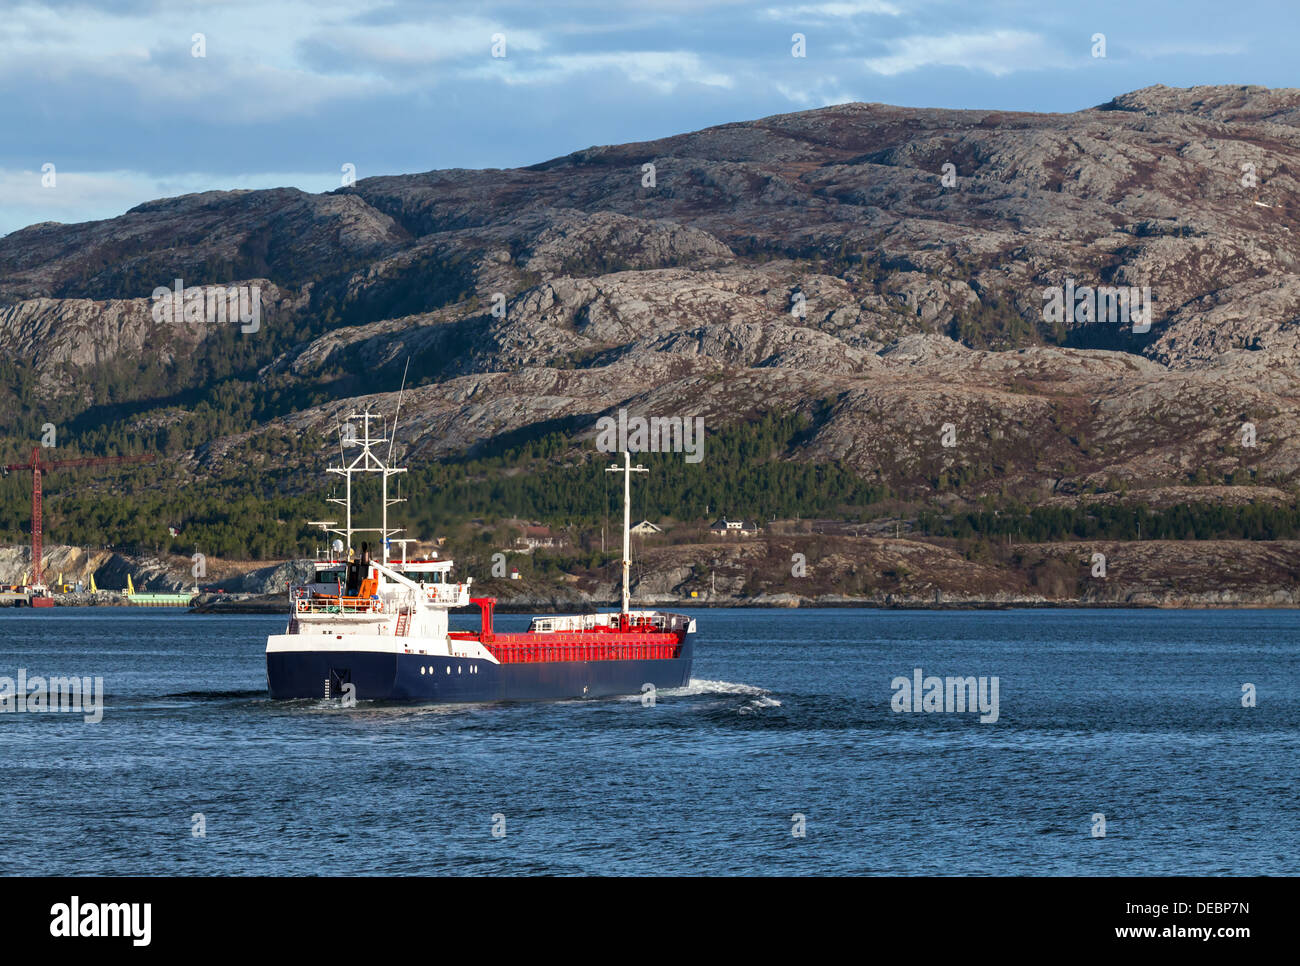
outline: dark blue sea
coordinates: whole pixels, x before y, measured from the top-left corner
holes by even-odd
[[[700,610],[694,681],[686,690],[660,692],[652,708],[638,698],[456,707],[271,702],[265,695],[264,639],[285,625],[277,616],[192,616],[174,610],[60,609],[53,612],[0,611],[0,674],[103,676],[106,698],[102,722],[67,713],[0,714],[0,872],[7,874],[167,875],[552,874],[1035,874],[1297,874],[1300,867],[1300,613],[1289,611],[1116,611],[889,612],[866,610]],[[894,712],[891,681],[928,675],[999,678],[999,716],[992,724],[972,712]],[[500,629],[523,629],[528,617],[498,616]],[[1256,707],[1243,707],[1244,684],[1255,685]]]

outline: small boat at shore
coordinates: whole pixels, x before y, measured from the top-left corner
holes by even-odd
[[[190,607],[199,593],[197,589],[189,591],[176,593],[170,592],[142,592],[135,589],[132,579],[128,573],[127,580],[127,589],[122,592],[122,599],[131,606],[162,607]]]
[[[389,440],[371,437],[371,422],[381,417],[368,412],[348,415],[349,425],[362,424],[361,434],[340,432],[344,464],[328,470],[346,478],[346,499],[334,500],[346,509],[345,526],[337,529],[335,521],[314,521],[336,537],[331,554],[315,562],[311,581],[289,589],[289,622],[284,633],[268,637],[266,651],[268,689],[273,699],[332,698],[348,694],[359,700],[438,702],[522,701],[635,694],[659,688],[681,687],[689,682],[696,622],[687,615],[630,608],[630,479],[636,471],[625,452],[622,465],[609,468],[624,475],[623,590],[619,612],[536,617],[525,632],[498,632],[493,621],[496,598],[471,596],[472,576],[461,582],[452,577],[453,561],[432,553],[422,559],[389,558],[390,544],[414,542],[394,539],[387,520],[389,478],[406,470],[389,466],[374,449]],[[381,476],[381,527],[353,527],[353,478],[366,472]],[[477,605],[481,624],[477,631],[452,631],[448,623],[451,609]],[[380,550],[376,559],[367,540],[354,547],[355,535],[376,533]],[[345,450],[356,446],[357,454],[349,461]]]

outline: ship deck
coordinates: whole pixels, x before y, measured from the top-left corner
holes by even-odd
[[[670,660],[680,657],[684,635],[676,631],[593,629],[586,631],[550,633],[530,631],[525,632],[480,634],[476,632],[452,631],[447,635],[453,640],[480,642],[500,663],[538,663],[568,661],[640,660]]]

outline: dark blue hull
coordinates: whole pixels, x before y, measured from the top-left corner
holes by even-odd
[[[485,660],[365,651],[301,651],[267,653],[268,688],[273,699],[339,698],[350,683],[356,700],[405,701],[428,703],[469,703],[503,701],[525,701],[640,694],[648,683],[657,689],[683,687],[689,682],[693,651],[692,636],[687,636],[678,659],[616,660],[497,664]]]

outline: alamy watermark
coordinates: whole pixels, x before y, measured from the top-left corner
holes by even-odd
[[[26,669],[19,668],[16,680],[8,676],[0,676],[0,713],[40,713],[49,712],[82,713],[85,723],[99,723],[103,716],[103,677],[51,676],[28,676]]]
[[[151,941],[151,903],[105,903],[83,902],[74,894],[67,903],[57,903],[51,906],[50,936],[57,938],[130,938],[135,947],[149,946]]]
[[[894,692],[890,705],[894,712],[934,713],[939,712],[951,713],[980,712],[980,723],[996,723],[999,717],[999,702],[1000,685],[998,677],[974,676],[924,676],[922,668],[914,668],[911,678],[900,676],[891,680],[891,688]]]
[[[174,288],[156,287],[151,295],[154,301],[152,312],[153,320],[160,324],[169,321],[177,326],[183,323],[200,324],[215,327],[239,321],[241,333],[250,334],[260,331],[261,323],[261,287],[256,285],[226,286],[185,286],[182,279],[174,280]]]
[[[1076,286],[1073,279],[1067,279],[1064,286],[1049,287],[1043,290],[1044,306],[1042,312],[1043,320],[1051,325],[1072,321],[1082,324],[1118,324],[1126,327],[1131,324],[1135,335],[1150,331],[1153,313],[1152,308],[1153,297],[1150,286],[1113,287],[1109,286]]]
[[[607,453],[678,452],[685,453],[685,463],[699,463],[703,457],[704,433],[704,417],[656,417],[628,416],[626,408],[619,408],[617,418],[603,415],[597,421],[596,449]]]

